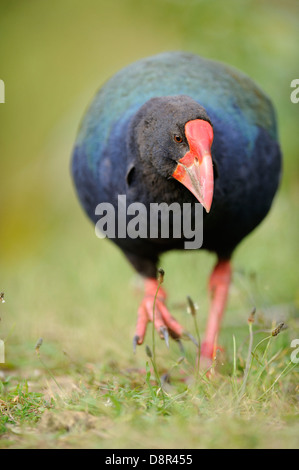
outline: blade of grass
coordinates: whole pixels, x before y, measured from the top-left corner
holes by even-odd
[[[154,299],[153,306],[153,312],[152,339],[152,351],[153,357],[154,363],[156,358],[155,351],[155,315],[156,301],[159,290],[161,285],[162,285],[164,278],[164,270],[161,268],[159,268],[158,271],[158,284]]]
[[[41,338],[40,337],[35,346],[35,351],[38,357],[38,358],[42,365],[48,373],[55,383],[56,385],[63,395],[64,395],[64,391],[63,390],[57,381],[55,377],[49,368],[44,362],[41,357],[40,352],[41,345],[43,344],[43,339]]]
[[[244,374],[243,381],[239,394],[239,397],[238,402],[241,400],[245,392],[247,382],[252,362],[252,357],[253,337],[253,333],[252,328],[254,320],[254,317],[256,309],[254,308],[251,313],[248,319],[249,333],[249,343],[247,356]]]

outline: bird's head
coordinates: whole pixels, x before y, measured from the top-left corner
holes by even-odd
[[[213,129],[209,118],[204,108],[189,96],[180,95],[176,96],[158,97],[149,100],[140,108],[135,117],[134,122],[135,143],[137,144],[139,156],[146,166],[153,166],[159,175],[167,179],[174,178],[185,186],[209,212],[212,204],[214,185],[213,166],[211,154],[211,147],[213,139]]]

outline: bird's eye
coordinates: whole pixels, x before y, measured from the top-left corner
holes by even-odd
[[[174,135],[174,141],[177,143],[182,143],[183,141],[182,137],[179,135]]]

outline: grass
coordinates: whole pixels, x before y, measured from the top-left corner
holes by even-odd
[[[14,386],[9,376],[8,378],[1,383],[1,395],[3,399],[0,400],[1,417],[0,418],[0,431],[1,435],[7,433],[7,430],[11,430],[14,433],[18,433],[18,428],[22,425],[35,425],[44,411],[52,406],[50,401],[47,401],[42,393],[34,392],[29,392],[28,384],[26,380],[20,381]]]
[[[290,363],[284,330],[280,334],[282,339],[267,336],[257,343],[250,360],[250,370],[244,387],[244,370],[245,362],[241,353],[236,353],[232,362],[237,366],[224,375],[221,371],[209,379],[203,376],[198,380],[192,380],[193,365],[186,357],[172,366],[166,381],[164,367],[159,367],[161,375],[164,371],[163,394],[154,374],[147,365],[145,372],[135,369],[123,369],[116,363],[97,365],[92,364],[76,365],[70,363],[63,371],[55,372],[56,379],[42,361],[37,379],[30,384],[33,389],[38,385],[44,389],[43,393],[31,391],[26,380],[13,385],[17,379],[8,377],[3,384],[1,404],[1,447],[50,448],[58,447],[127,448],[211,448],[216,447],[259,448],[296,447],[298,443],[298,427],[295,398],[298,376],[294,371],[295,364]],[[260,343],[267,338],[265,349]]]

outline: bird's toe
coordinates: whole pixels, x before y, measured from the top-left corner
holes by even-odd
[[[133,347],[135,351],[137,345],[141,345],[143,343],[147,328],[148,322],[154,322],[154,326],[158,333],[161,339],[165,340],[167,347],[169,347],[169,336],[177,340],[186,336],[184,329],[170,313],[164,303],[164,299],[160,299],[146,295],[144,298],[138,310],[137,322],[134,339],[133,340]]]

